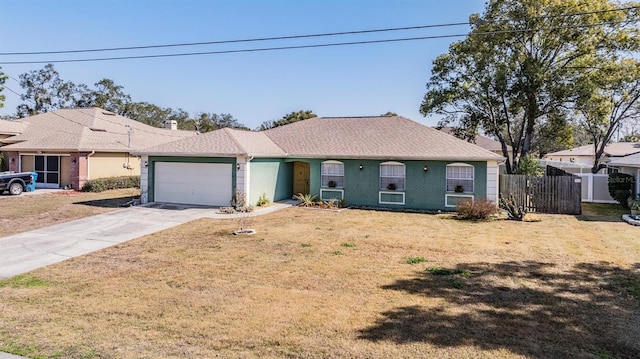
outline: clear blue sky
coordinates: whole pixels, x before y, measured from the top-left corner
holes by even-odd
[[[353,116],[376,115],[391,111],[428,125],[435,125],[436,120],[422,118],[419,109],[434,57],[447,51],[450,43],[461,38],[363,45],[169,58],[54,64],[63,79],[91,85],[103,78],[112,79],[129,93],[134,101],[147,101],[163,107],[181,108],[193,115],[200,112],[230,113],[247,127],[255,128],[263,121],[279,118],[292,111],[311,110],[320,116]],[[30,52],[210,41],[322,33],[461,22],[466,22],[470,14],[482,11],[485,2],[477,0],[334,0],[312,1],[299,0],[151,1],[116,0],[109,1],[87,0],[7,0],[0,3],[0,52]],[[46,60],[103,56],[151,54],[297,45],[466,33],[468,26],[312,39],[107,53],[29,56],[0,56],[0,61]],[[42,68],[44,64],[2,65],[2,71],[16,78],[22,73]],[[13,113],[21,99],[5,89],[7,99],[0,114]],[[5,86],[22,93],[18,83],[10,78]]]

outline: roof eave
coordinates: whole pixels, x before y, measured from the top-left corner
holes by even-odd
[[[172,152],[134,151],[129,152],[136,156],[152,156],[175,157],[227,157],[250,156],[245,153],[213,153],[191,152]]]
[[[495,161],[499,162],[507,160],[502,156],[479,157],[471,156],[408,156],[380,155],[345,155],[323,154],[300,154],[290,153],[285,157],[292,158],[306,158],[323,159],[327,158],[344,159],[357,159],[380,160],[400,160],[423,161]]]

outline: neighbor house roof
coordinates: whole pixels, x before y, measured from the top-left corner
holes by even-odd
[[[491,151],[502,151],[502,147],[500,142],[483,135],[477,135],[472,143],[485,149]],[[439,130],[455,137],[454,133],[455,129],[452,127],[443,127]],[[507,145],[507,149],[509,152],[512,150],[512,146]]]
[[[27,124],[19,120],[0,120],[0,135],[16,135],[21,133],[26,128]]]
[[[629,155],[624,157],[614,159],[609,162],[608,165],[614,166],[633,167],[640,167],[640,153],[636,153],[636,154]]]
[[[138,154],[207,155],[246,155],[266,157],[313,158],[360,158],[383,159],[450,160],[470,161],[501,160],[502,157],[480,147],[400,116],[386,117],[386,116],[373,117],[313,118],[260,132],[253,132],[225,129],[203,134],[196,139],[183,140],[137,151]]]
[[[32,116],[20,120],[24,125],[19,134],[2,140],[6,145],[2,150],[48,150],[71,151],[103,151],[126,152],[194,136],[196,134],[190,131],[174,130],[153,127],[99,108],[78,108],[76,109],[64,109]]]
[[[615,142],[606,144],[604,154],[609,157],[621,157],[640,152],[640,143],[634,142]],[[571,149],[559,151],[547,154],[546,157],[551,156],[595,156],[595,150],[593,144],[577,147]]]

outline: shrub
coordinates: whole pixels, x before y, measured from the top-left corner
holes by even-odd
[[[300,201],[300,205],[304,207],[310,207],[315,205],[317,196],[309,194],[304,194],[300,193],[295,195],[294,194],[294,198]]]
[[[529,176],[540,177],[544,175],[544,171],[543,167],[541,167],[539,159],[536,158],[528,154],[521,157],[518,163],[518,167],[516,173],[517,174]]]
[[[629,190],[616,190],[614,193],[613,197],[623,208],[628,209],[629,209],[629,199],[632,198],[631,191]]]
[[[267,198],[266,193],[263,193],[259,198],[256,204],[258,206],[264,206],[269,204],[270,202],[271,201]]]
[[[116,177],[101,178],[87,181],[84,185],[81,190],[85,192],[102,192],[107,190],[127,188],[140,188],[140,176],[122,176]]]
[[[527,212],[523,205],[517,204],[513,194],[510,194],[509,198],[506,199],[500,195],[499,203],[501,208],[507,212],[508,218],[514,220],[523,221],[524,218]]]
[[[608,189],[610,196],[621,204],[623,208],[627,208],[627,200],[632,196],[634,185],[634,177],[628,174],[620,173],[610,173],[608,179]]]
[[[236,189],[233,197],[230,203],[233,208],[237,210],[238,209],[246,206],[246,194],[242,191],[238,189]]]
[[[498,209],[494,202],[487,200],[482,200],[474,201],[468,200],[464,200],[457,203],[456,209],[458,218],[468,220],[487,220],[491,216],[497,213]]]

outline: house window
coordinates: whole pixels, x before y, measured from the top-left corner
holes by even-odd
[[[401,163],[395,162],[385,162],[380,164],[380,189],[385,190],[405,190],[405,165]]]
[[[456,163],[447,165],[446,172],[447,192],[455,192],[474,193],[474,167],[470,165],[461,163]]]
[[[336,187],[340,188],[344,187],[344,163],[337,161],[326,161],[321,164],[321,183],[322,187]]]

